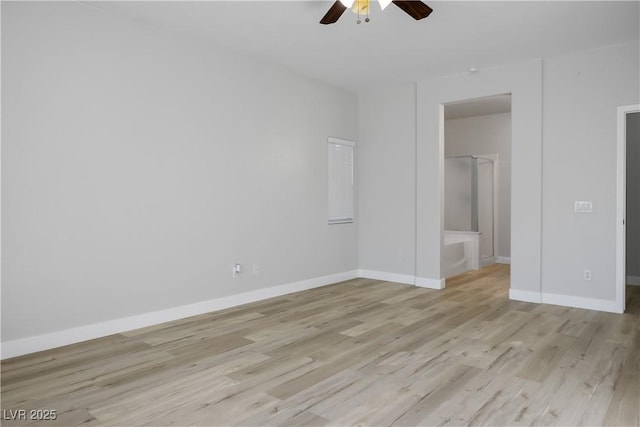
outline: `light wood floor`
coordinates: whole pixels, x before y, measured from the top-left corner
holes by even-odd
[[[276,425],[400,425],[638,425],[640,421],[640,287],[628,287],[629,314],[620,315],[507,300],[509,266],[496,265],[448,280],[444,292],[366,279],[358,279],[235,308],[9,360],[2,362],[2,410],[55,409],[59,417],[46,425],[234,425],[253,426]],[[4,419],[3,425],[28,424]]]

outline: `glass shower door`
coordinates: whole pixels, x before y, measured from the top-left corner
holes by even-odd
[[[480,260],[495,257],[494,238],[494,216],[495,196],[494,189],[495,177],[494,160],[472,156],[460,156],[456,157],[445,158],[445,178],[444,182],[445,190],[444,196],[445,212],[445,230],[480,232]]]
[[[494,245],[494,172],[493,162],[478,158],[480,159],[476,159],[478,172],[477,179],[478,196],[477,201],[478,231],[481,233],[480,238],[480,258],[484,259],[493,257],[495,252]]]

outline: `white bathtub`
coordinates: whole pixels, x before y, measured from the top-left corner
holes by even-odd
[[[441,261],[441,269],[444,277],[450,277],[471,270],[478,270],[480,267],[480,245],[479,239],[481,233],[470,231],[457,231],[445,230],[443,238],[443,247]]]

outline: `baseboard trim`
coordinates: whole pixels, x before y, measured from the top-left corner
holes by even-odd
[[[525,291],[516,289],[509,289],[509,299],[512,300],[527,302],[536,303],[541,303],[542,299],[541,294],[538,292]]]
[[[445,279],[436,279],[417,277],[412,275],[408,275],[385,272],[369,270],[359,270],[359,277],[398,283],[413,285],[420,287],[432,289],[444,289],[445,285]]]
[[[577,308],[616,313],[621,313],[617,306],[616,301],[612,300],[607,300],[579,297],[548,293],[543,293],[510,289],[509,292],[509,299],[514,300],[527,302],[549,304]]]
[[[496,260],[496,263],[503,264],[510,264],[511,262],[511,261],[510,257],[498,256]]]
[[[419,277],[416,277],[415,286],[420,287],[434,289],[445,289],[445,279],[435,279]]]
[[[310,279],[288,284],[265,288],[210,300],[98,323],[10,341],[2,343],[0,359],[5,359],[98,338],[219,310],[292,293],[324,286],[343,281],[361,277],[413,285],[420,287],[434,289],[445,289],[445,279],[432,279],[392,273],[367,270],[354,270]],[[616,313],[620,313],[615,301],[509,289],[509,299],[526,302],[541,303],[601,311]],[[627,276],[627,284],[640,285],[640,276]]]
[[[480,268],[496,263],[497,263],[498,257],[494,257],[489,257],[480,259]]]
[[[415,276],[402,274],[393,273],[377,271],[369,270],[359,270],[358,273],[359,277],[390,282],[415,285]]]
[[[629,285],[640,286],[640,276],[627,276],[626,279],[626,284]]]
[[[0,359],[14,357],[115,334],[202,314],[292,293],[324,286],[358,277],[359,270],[349,271],[256,290],[210,300],[132,316],[82,326],[78,327],[30,337],[2,342]]]
[[[570,296],[557,294],[543,293],[542,296],[542,302],[546,304],[550,304],[570,307],[594,310],[615,313],[621,313],[617,306],[616,301],[612,300],[607,300]]]

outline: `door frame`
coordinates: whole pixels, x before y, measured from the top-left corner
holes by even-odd
[[[631,105],[619,106],[617,110],[617,192],[616,225],[616,307],[618,312],[623,313],[625,309],[626,265],[626,141],[626,118],[627,114],[640,112],[640,103]]]
[[[493,163],[493,180],[492,184],[493,198],[493,225],[492,223],[493,231],[493,255],[494,263],[498,263],[498,259],[499,257],[497,253],[499,232],[499,220],[498,216],[499,200],[499,169],[500,163],[499,153],[492,154],[478,155],[478,158],[490,159]],[[480,263],[482,267],[482,259],[480,256]],[[512,141],[511,140],[509,146],[511,146]],[[510,116],[511,112],[509,112]]]

